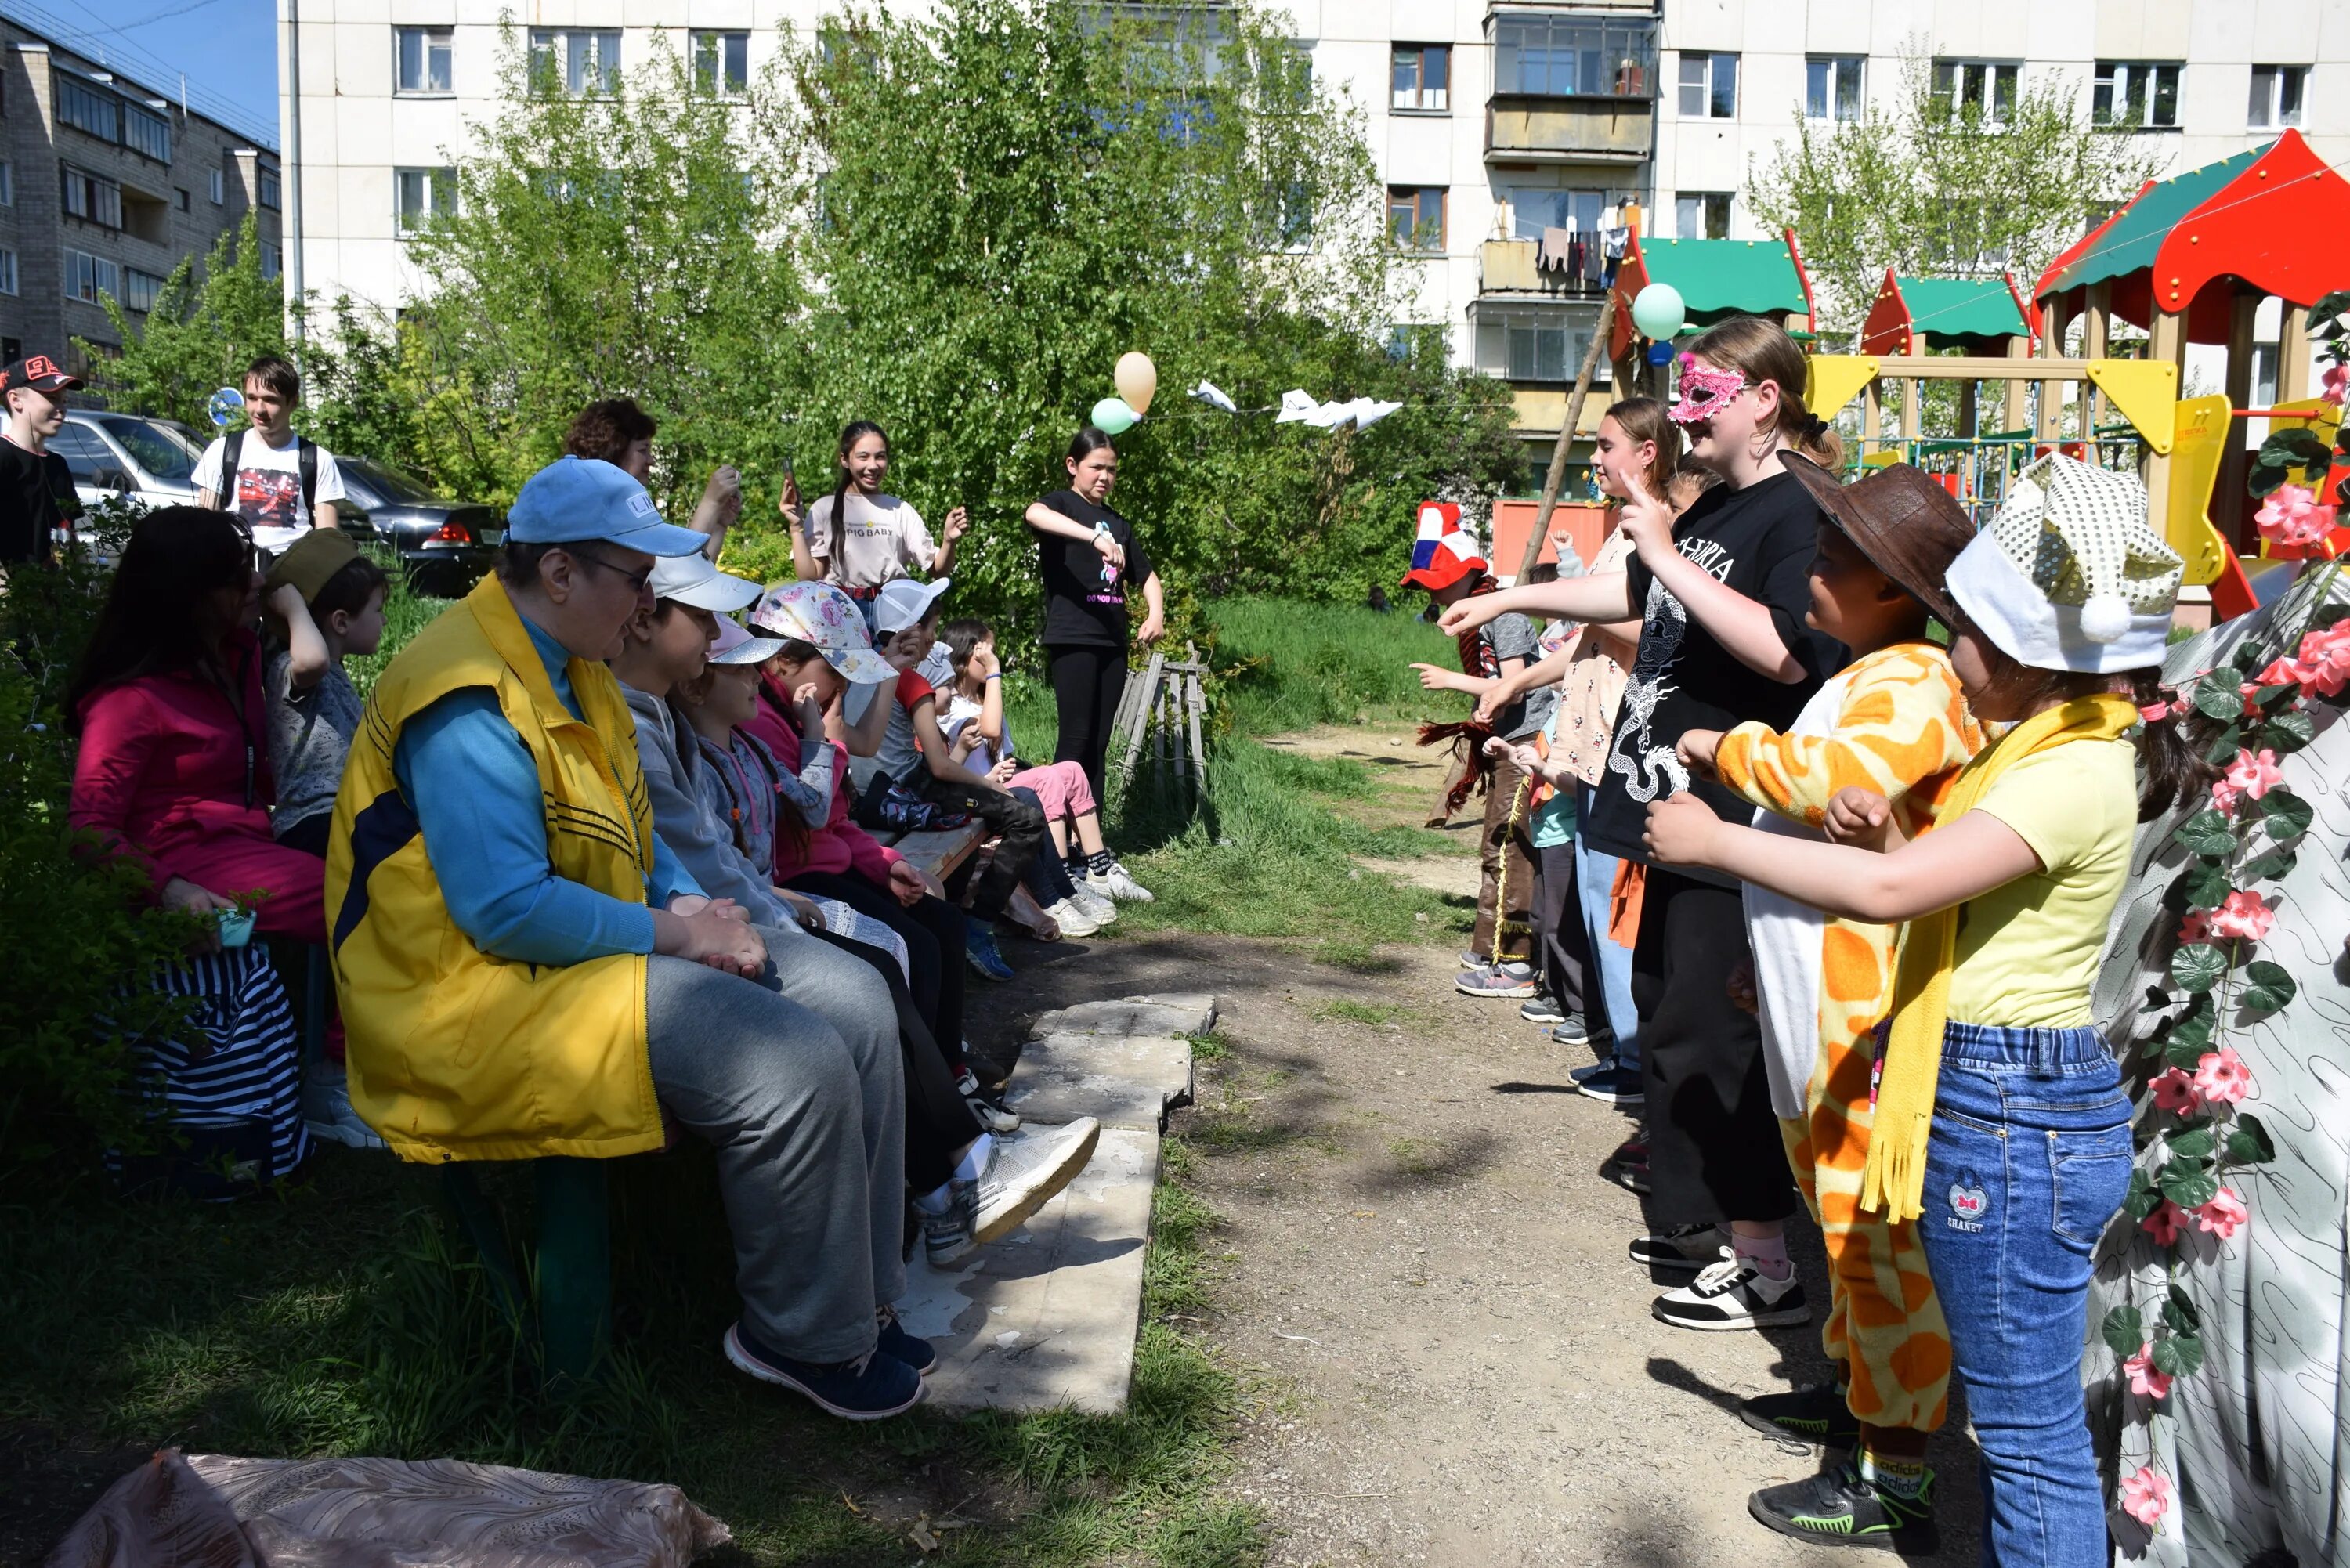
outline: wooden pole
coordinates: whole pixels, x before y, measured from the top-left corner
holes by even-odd
[[[1879,439],[1881,419],[1879,380],[1874,378],[1864,387],[1859,455],[1866,460],[1872,447]]]
[[[2212,522],[2233,546],[2240,542],[2241,522],[2248,500],[2247,479],[2249,458],[2246,443],[2250,421],[2230,420],[2209,511]],[[2262,296],[2257,290],[2239,286],[2232,298],[2224,389],[2234,409],[2252,406],[2254,319]]]
[[[2029,417],[2027,402],[2028,383],[2020,378],[2005,381],[2002,430],[2006,433],[2019,432],[2025,428]],[[2029,337],[2018,334],[2007,339],[2010,358],[2022,359],[2028,356]]]
[[[1617,303],[1612,290],[1603,302],[1591,339],[1565,409],[1544,483],[1537,513],[1515,579],[1522,583],[1534,567],[1545,538],[1563,483],[1579,419],[1598,363],[1612,331]]]
[[[2180,364],[2183,372],[2186,334],[2184,317],[2178,314],[2157,311],[2151,325],[2147,358],[2150,362]],[[2170,504],[2171,461],[2168,455],[2149,451],[2145,472],[2150,524],[2159,532],[2167,532]],[[2229,542],[2231,550],[2235,544],[2231,537]]]
[[[2101,282],[2088,286],[2084,315],[2082,358],[2095,360],[2107,357],[2108,349],[2110,282]],[[2103,398],[2093,383],[2083,383],[2081,392],[2084,409],[2083,441],[2092,441],[2103,414]]]
[[[2043,380],[2039,389],[2039,403],[2035,423],[2035,434],[2042,442],[2055,441],[2061,431],[2062,390],[2054,380]],[[2065,324],[2064,308],[2058,300],[2052,298],[2043,304],[2043,322],[2042,358],[2052,360],[2062,359]]]
[[[2311,387],[2311,354],[2308,337],[2309,308],[2289,305],[2282,311],[2279,343],[2279,365],[2277,381],[2277,403],[2283,404],[2308,399]]]
[[[1900,421],[1900,433],[1906,441],[1915,442],[1922,435],[1922,381],[1913,378],[1903,380],[1904,400]],[[1908,342],[1907,358],[1924,358],[1927,352],[1927,336],[1913,329]],[[1914,461],[1915,452],[1904,451],[1903,461]]]

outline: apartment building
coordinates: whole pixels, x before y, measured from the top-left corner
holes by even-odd
[[[100,299],[110,295],[136,319],[152,306],[164,281],[185,256],[204,257],[219,235],[255,213],[265,268],[279,265],[281,176],[276,151],[185,107],[151,83],[139,81],[10,20],[0,20],[0,363],[28,348],[76,358],[72,338],[86,338],[103,352],[120,340]]]
[[[1532,440],[1555,432],[1603,294],[1607,231],[1637,210],[1645,233],[1679,237],[1762,236],[1742,194],[1748,171],[1805,119],[1833,126],[1899,92],[1905,54],[1923,50],[1939,90],[1994,113],[2025,84],[2061,79],[2091,121],[2151,139],[2176,172],[2262,143],[2295,125],[2331,162],[2350,160],[2350,5],[2341,0],[1288,0],[1287,14],[1317,78],[1357,103],[1383,171],[1395,243],[1410,255],[1410,295],[1398,333],[1441,331],[1451,357],[1505,378],[1520,389],[1520,428]],[[303,286],[396,306],[415,283],[403,259],[402,229],[453,196],[447,166],[464,149],[468,122],[491,113],[500,80],[498,12],[487,0],[303,0],[297,104],[287,88],[281,113],[299,113]],[[531,0],[513,14],[525,46],[554,65],[575,91],[639,60],[659,33],[688,55],[718,91],[758,70],[785,25],[806,28],[831,6],[824,0]],[[1538,267],[1544,234],[1556,229],[1571,235],[1563,264]]]

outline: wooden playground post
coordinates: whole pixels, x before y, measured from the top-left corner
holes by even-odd
[[[2282,311],[2280,328],[2277,403],[2284,404],[2305,400],[2310,396],[2310,356],[2307,339],[2308,307],[2289,306]]]
[[[2184,317],[2178,314],[2158,311],[2152,323],[2147,361],[2178,365],[2183,378],[2186,339]],[[2145,477],[2150,519],[2168,520],[2169,509],[2171,481],[2171,462],[2168,454],[2149,451]]]
[[[2037,414],[2034,423],[2034,433],[2041,441],[2054,441],[2060,437],[2063,400],[2060,384],[2052,380],[2044,380],[2040,383]],[[2053,359],[2064,358],[2064,314],[2060,301],[2052,298],[2043,305],[2042,357]]]
[[[1905,378],[1903,382],[1904,400],[1900,423],[1900,434],[1905,442],[1916,442],[1922,434],[1922,381],[1915,378]],[[1908,340],[1906,357],[1919,358],[1926,356],[1928,336],[1913,329]],[[1905,461],[1915,453],[1905,452]]]
[[[2227,367],[2224,389],[2232,410],[2252,406],[2252,369],[2255,316],[2262,296],[2259,292],[2238,286],[2231,295]],[[2247,496],[2248,453],[2245,443],[2250,422],[2230,419],[2213,491],[2212,521],[2232,549],[2236,545],[2241,502]]]
[[[2088,287],[2084,316],[2083,359],[2094,360],[2108,357],[2110,282],[2100,282]],[[2094,441],[2096,428],[2103,416],[2103,396],[2092,382],[2082,384],[2084,441]]]
[[[1873,444],[1879,441],[1881,414],[1877,378],[1872,378],[1863,389],[1862,419],[1859,454],[1865,460]]]
[[[2003,393],[2002,431],[2011,433],[2024,431],[2029,416],[2028,393],[2029,382],[2017,377],[2006,380]],[[2007,341],[2008,357],[2014,360],[2029,358],[2031,341],[2027,336],[2010,336]]]

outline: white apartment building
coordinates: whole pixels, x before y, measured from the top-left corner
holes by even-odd
[[[1644,233],[1677,237],[1762,237],[1741,193],[1748,173],[1804,117],[1833,123],[1898,91],[1904,52],[1923,47],[1944,90],[1995,109],[2024,83],[2062,78],[2092,119],[2143,122],[2174,173],[2262,143],[2295,125],[2331,164],[2350,161],[2350,0],[1289,0],[1286,9],[1319,79],[1360,105],[1382,171],[1399,244],[1416,254],[1411,300],[1398,327],[1443,328],[1451,356],[1505,378],[1520,389],[1520,429],[1531,438],[1554,431],[1598,306],[1597,228],[1627,200],[1640,204]],[[299,187],[288,190],[289,262],[303,289],[398,306],[415,282],[403,256],[402,227],[452,196],[445,167],[466,147],[468,123],[494,113],[502,12],[579,88],[639,60],[660,33],[723,85],[760,68],[785,25],[805,29],[831,5],[820,0],[281,0],[281,139]],[[1534,269],[1540,236],[1553,227],[1594,235],[1566,283]]]

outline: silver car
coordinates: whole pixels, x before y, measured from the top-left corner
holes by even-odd
[[[207,443],[178,421],[102,410],[71,410],[63,426],[48,441],[48,449],[65,459],[85,506],[120,497],[144,510],[197,501],[192,474]]]

